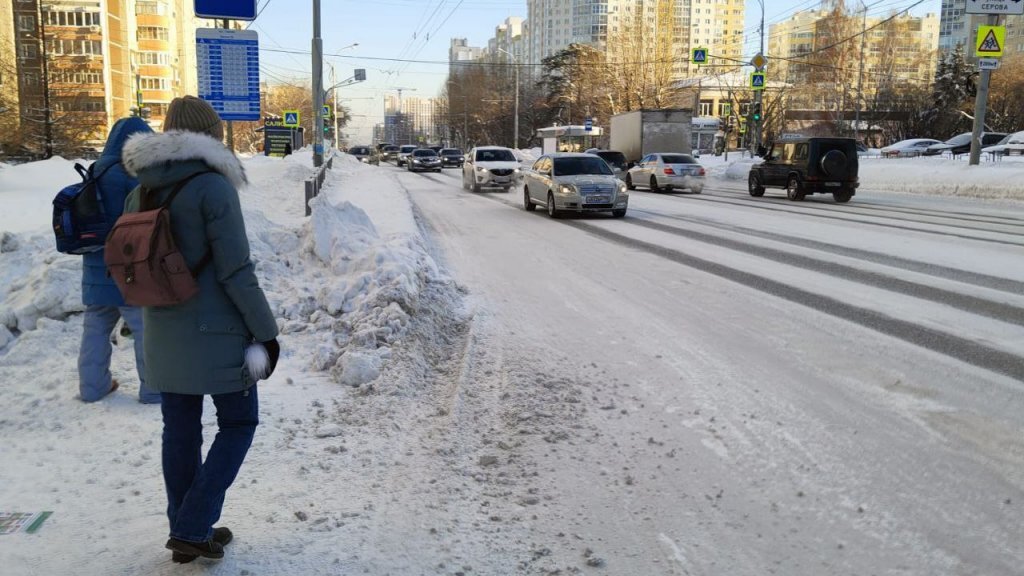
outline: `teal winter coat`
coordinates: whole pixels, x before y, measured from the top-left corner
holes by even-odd
[[[244,367],[244,348],[252,341],[262,342],[276,338],[278,331],[275,319],[256,277],[237,190],[246,184],[244,170],[238,158],[219,141],[205,134],[171,131],[159,134],[140,134],[130,137],[123,150],[123,163],[128,173],[138,178],[140,186],[128,196],[125,212],[139,211],[141,195],[151,195],[147,202],[162,202],[178,182],[198,172],[213,171],[195,177],[184,186],[170,207],[171,227],[178,248],[193,269],[209,250],[213,259],[198,275],[199,295],[177,306],[144,308],[144,352],[148,385],[162,392],[197,395],[229,393],[246,389],[254,383]]]

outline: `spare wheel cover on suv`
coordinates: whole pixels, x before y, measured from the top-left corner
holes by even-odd
[[[830,150],[823,155],[820,160],[820,164],[821,168],[826,175],[832,177],[841,177],[846,176],[848,161],[846,154],[839,150]]]

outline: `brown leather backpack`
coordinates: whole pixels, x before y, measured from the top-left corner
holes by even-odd
[[[204,171],[192,175],[178,182],[166,200],[155,209],[145,209],[151,191],[140,189],[140,212],[125,213],[117,220],[106,241],[104,258],[108,273],[114,280],[127,304],[133,306],[170,306],[182,303],[193,297],[199,290],[196,278],[213,257],[208,250],[194,270],[189,268],[173,238],[170,217],[170,205],[185,185],[194,178],[211,171]]]

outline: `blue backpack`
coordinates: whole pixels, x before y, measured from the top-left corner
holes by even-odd
[[[82,182],[70,185],[62,189],[53,200],[53,226],[57,250],[62,253],[73,254],[83,254],[102,250],[113,223],[107,218],[99,185],[99,180],[116,162],[108,166],[98,175],[92,175],[93,164],[86,170],[81,164],[75,163],[75,169],[82,178]]]

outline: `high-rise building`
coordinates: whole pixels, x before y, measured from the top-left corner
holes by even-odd
[[[574,43],[589,45],[607,52],[610,58],[629,58],[625,55],[633,46],[639,51],[659,54],[659,60],[672,62],[672,76],[682,77],[694,72],[696,68],[689,63],[690,50],[699,47],[708,48],[712,58],[737,59],[742,58],[745,4],[743,0],[528,0],[527,51],[529,62],[539,62]]]
[[[828,83],[840,83],[853,90],[858,86],[866,99],[880,90],[909,83],[928,84],[933,79],[939,38],[939,19],[937,14],[885,16],[858,15],[855,11],[840,19],[830,10],[800,11],[786,21],[771,26],[767,53],[769,77],[800,87],[810,87],[826,79]],[[798,100],[813,97],[813,91],[803,90],[794,95]],[[832,51],[832,60],[819,55],[827,48]],[[836,49],[837,42],[843,43]]]
[[[16,55],[20,115],[25,144],[32,149],[41,150],[49,140],[68,148],[100,147],[109,128],[117,119],[143,110],[152,126],[160,128],[168,105],[175,96],[195,94],[198,87],[195,38],[196,26],[213,26],[212,22],[195,18],[191,0],[13,0],[11,28]],[[2,52],[4,35],[0,34],[0,56]]]
[[[440,140],[445,134],[437,133],[435,118],[438,108],[437,99],[394,95],[389,93],[385,98],[385,111],[384,134],[383,140],[397,144],[431,144]]]

